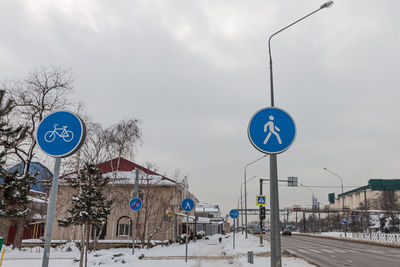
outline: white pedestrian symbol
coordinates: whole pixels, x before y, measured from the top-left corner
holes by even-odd
[[[189,202],[186,202],[186,209],[189,210],[191,209],[191,206]]]
[[[275,125],[273,121],[274,120],[274,116],[270,115],[269,118],[270,119],[264,126],[264,132],[267,132],[267,130],[269,131],[263,143],[266,144],[269,140],[271,136],[271,134],[274,134],[276,137],[279,144],[283,144],[282,143],[279,133],[276,132],[277,130],[278,132],[281,130],[276,126]]]

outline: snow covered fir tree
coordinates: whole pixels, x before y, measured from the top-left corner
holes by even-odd
[[[67,210],[67,212],[70,216],[64,219],[58,221],[60,226],[68,226],[72,224],[81,226],[83,231],[82,232],[81,253],[80,266],[83,266],[83,255],[86,254],[85,260],[87,257],[87,252],[89,241],[89,236],[91,232],[96,232],[96,229],[101,229],[105,223],[109,214],[110,214],[112,201],[107,199],[106,195],[104,193],[105,188],[109,182],[109,178],[104,176],[94,164],[86,163],[84,167],[75,179],[71,179],[71,187],[76,189],[76,194],[73,195],[72,200],[72,208]],[[86,259],[85,261],[85,267],[86,265]]]
[[[21,141],[25,139],[27,128],[23,126],[12,127],[7,119],[7,117],[13,108],[13,101],[6,99],[5,91],[0,90],[0,176],[1,180],[0,185],[0,192],[1,196],[0,201],[0,217],[14,219],[17,223],[16,235],[13,243],[13,247],[21,248],[24,228],[26,216],[30,210],[27,205],[31,202],[28,196],[31,187],[35,182],[35,176],[29,173],[19,175],[19,170],[12,172],[7,171],[5,167],[6,165],[5,156],[13,152]]]

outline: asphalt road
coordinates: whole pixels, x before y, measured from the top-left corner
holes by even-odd
[[[281,247],[290,253],[305,259],[319,266],[327,267],[332,266],[340,266],[385,267],[400,266],[400,249],[345,241],[328,239],[315,237],[294,235],[290,236],[281,236]]]

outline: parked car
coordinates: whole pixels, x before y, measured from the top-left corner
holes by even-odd
[[[244,227],[238,226],[240,227],[236,227],[235,231],[236,229],[236,232],[239,232],[244,231]]]
[[[254,229],[252,228],[248,228],[247,231],[249,234],[254,234]]]
[[[285,229],[282,231],[282,235],[287,236],[285,235],[290,236],[292,235],[292,234],[291,230],[287,229]]]
[[[260,229],[258,228],[254,228],[253,230],[253,234],[260,234]]]

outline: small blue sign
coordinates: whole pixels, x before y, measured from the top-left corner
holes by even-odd
[[[72,154],[78,150],[84,141],[86,134],[85,126],[82,120],[76,115],[67,111],[59,111],[51,114],[44,118],[40,123],[37,130],[36,137],[39,146],[43,151],[45,153],[53,157],[65,157]]]
[[[237,209],[232,209],[229,214],[231,218],[236,219],[238,217],[239,213]]]
[[[130,200],[129,206],[131,210],[135,211],[139,211],[142,207],[142,200],[139,198],[135,197]]]
[[[187,211],[185,212],[189,212],[194,208],[194,204],[195,205],[193,200],[189,198],[187,198],[182,201],[181,206],[182,210]]]
[[[342,222],[343,224],[347,224],[347,218],[345,217],[343,217]]]
[[[267,154],[276,154],[281,153],[288,149],[294,142],[296,135],[296,126],[291,116],[284,110],[274,107],[268,107],[260,110],[255,113],[250,120],[248,128],[248,136],[250,141],[255,148],[260,151]]]

